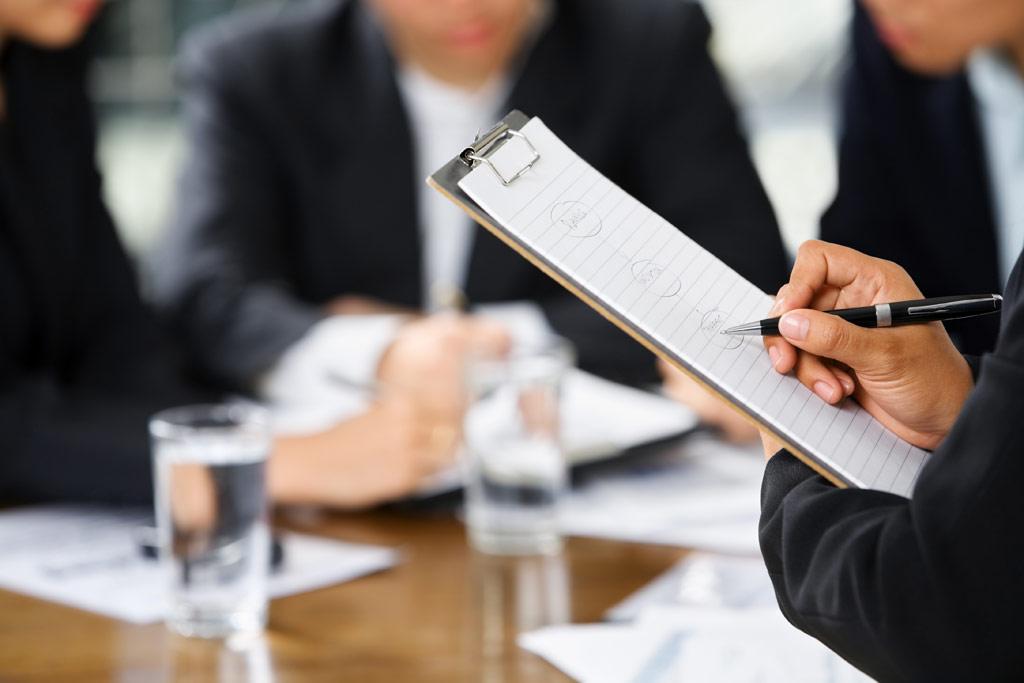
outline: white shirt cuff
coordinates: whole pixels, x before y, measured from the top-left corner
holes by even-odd
[[[335,420],[363,411],[372,395],[380,358],[394,339],[405,318],[399,315],[346,315],[325,318],[312,327],[306,335],[288,349],[257,385],[260,396],[276,409],[292,415],[307,409],[323,414],[328,410]],[[292,430],[285,427],[284,431],[307,431],[303,429]]]
[[[515,345],[528,348],[541,346],[544,342],[554,334],[542,309],[537,304],[527,301],[516,301],[480,305],[473,307],[473,313],[479,316],[496,322],[504,327],[510,334]]]

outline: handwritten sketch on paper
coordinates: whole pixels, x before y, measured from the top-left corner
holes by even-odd
[[[823,402],[794,378],[774,372],[758,338],[728,338],[718,332],[728,325],[765,317],[772,299],[582,160],[535,117],[521,129],[541,156],[529,172],[505,187],[487,165],[479,165],[458,182],[459,188],[495,220],[511,239],[538,256],[573,285],[684,366],[841,481],[854,486],[888,490],[908,497],[927,454],[899,439],[851,401],[837,408]],[[491,158],[500,164],[520,152],[512,144],[497,148]]]

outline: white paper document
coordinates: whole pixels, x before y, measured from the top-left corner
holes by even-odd
[[[540,119],[533,118],[521,131],[540,155],[533,168],[506,187],[489,165],[481,164],[459,182],[459,187],[492,217],[509,236],[543,260],[590,297],[655,344],[840,479],[853,486],[879,489],[909,496],[927,454],[896,437],[851,400],[836,408],[823,402],[791,376],[774,372],[759,338],[730,337],[720,333],[729,326],[767,317],[771,298],[587,164],[553,134]],[[516,168],[524,153],[520,138],[514,138],[489,157],[498,169]]]
[[[165,603],[164,577],[155,561],[145,558],[140,551],[138,529],[151,521],[151,514],[143,510],[112,510],[98,507],[47,505],[0,512],[0,588],[36,597],[134,623],[149,623],[161,620]],[[346,581],[391,567],[398,562],[397,552],[390,548],[349,543],[298,534],[283,534],[284,560],[282,567],[270,576],[269,591],[270,597],[281,597]]]
[[[655,609],[647,611],[637,622],[630,624],[595,624],[551,626],[519,636],[520,646],[542,657],[575,679],[584,683],[684,683],[709,681],[727,683],[866,683],[871,680],[818,642],[789,625],[776,609],[737,611],[687,608]]]
[[[569,494],[560,511],[560,527],[564,534],[687,547],[741,555],[759,556],[758,530],[760,490],[764,462],[760,447],[740,447],[724,443],[709,435],[694,435],[674,449],[656,457],[626,462],[591,479],[586,478]]]
[[[578,370],[568,372],[563,385],[560,410],[562,443],[570,464],[590,461],[619,453],[628,448],[682,434],[697,427],[698,420],[694,413],[677,402],[659,395],[615,383]]]
[[[651,607],[725,608],[735,610],[774,608],[778,604],[775,593],[762,558],[726,556],[703,552],[691,552],[676,565],[628,597],[606,613],[605,618],[615,622],[627,622],[635,620]]]

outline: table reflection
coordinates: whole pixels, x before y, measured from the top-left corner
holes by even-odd
[[[566,680],[544,662],[520,650],[516,639],[520,633],[549,625],[571,622],[571,580],[564,555],[520,557],[502,557],[473,553],[470,587],[473,593],[467,604],[474,606],[475,627],[469,630],[470,646],[468,650],[480,656],[482,683],[503,683],[525,679],[541,681],[561,681]]]
[[[248,635],[225,640],[188,638],[173,633],[160,624],[149,627],[126,626],[120,630],[118,646],[122,662],[117,680],[121,683],[169,683],[189,681],[208,681],[212,683],[276,683],[273,660],[265,635]],[[138,667],[140,655],[145,664]]]

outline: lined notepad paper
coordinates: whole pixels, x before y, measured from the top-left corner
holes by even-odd
[[[725,336],[719,332],[729,326],[766,317],[773,299],[587,164],[553,134],[540,119],[533,118],[521,131],[540,154],[540,160],[522,177],[505,187],[491,168],[481,164],[458,182],[461,189],[493,219],[498,229],[627,326],[643,336],[838,479],[851,486],[883,490],[909,497],[927,453],[899,439],[851,400],[838,407],[829,406],[791,376],[779,375],[772,367],[759,338]],[[491,160],[498,168],[516,168],[532,150],[515,137],[492,153]]]

